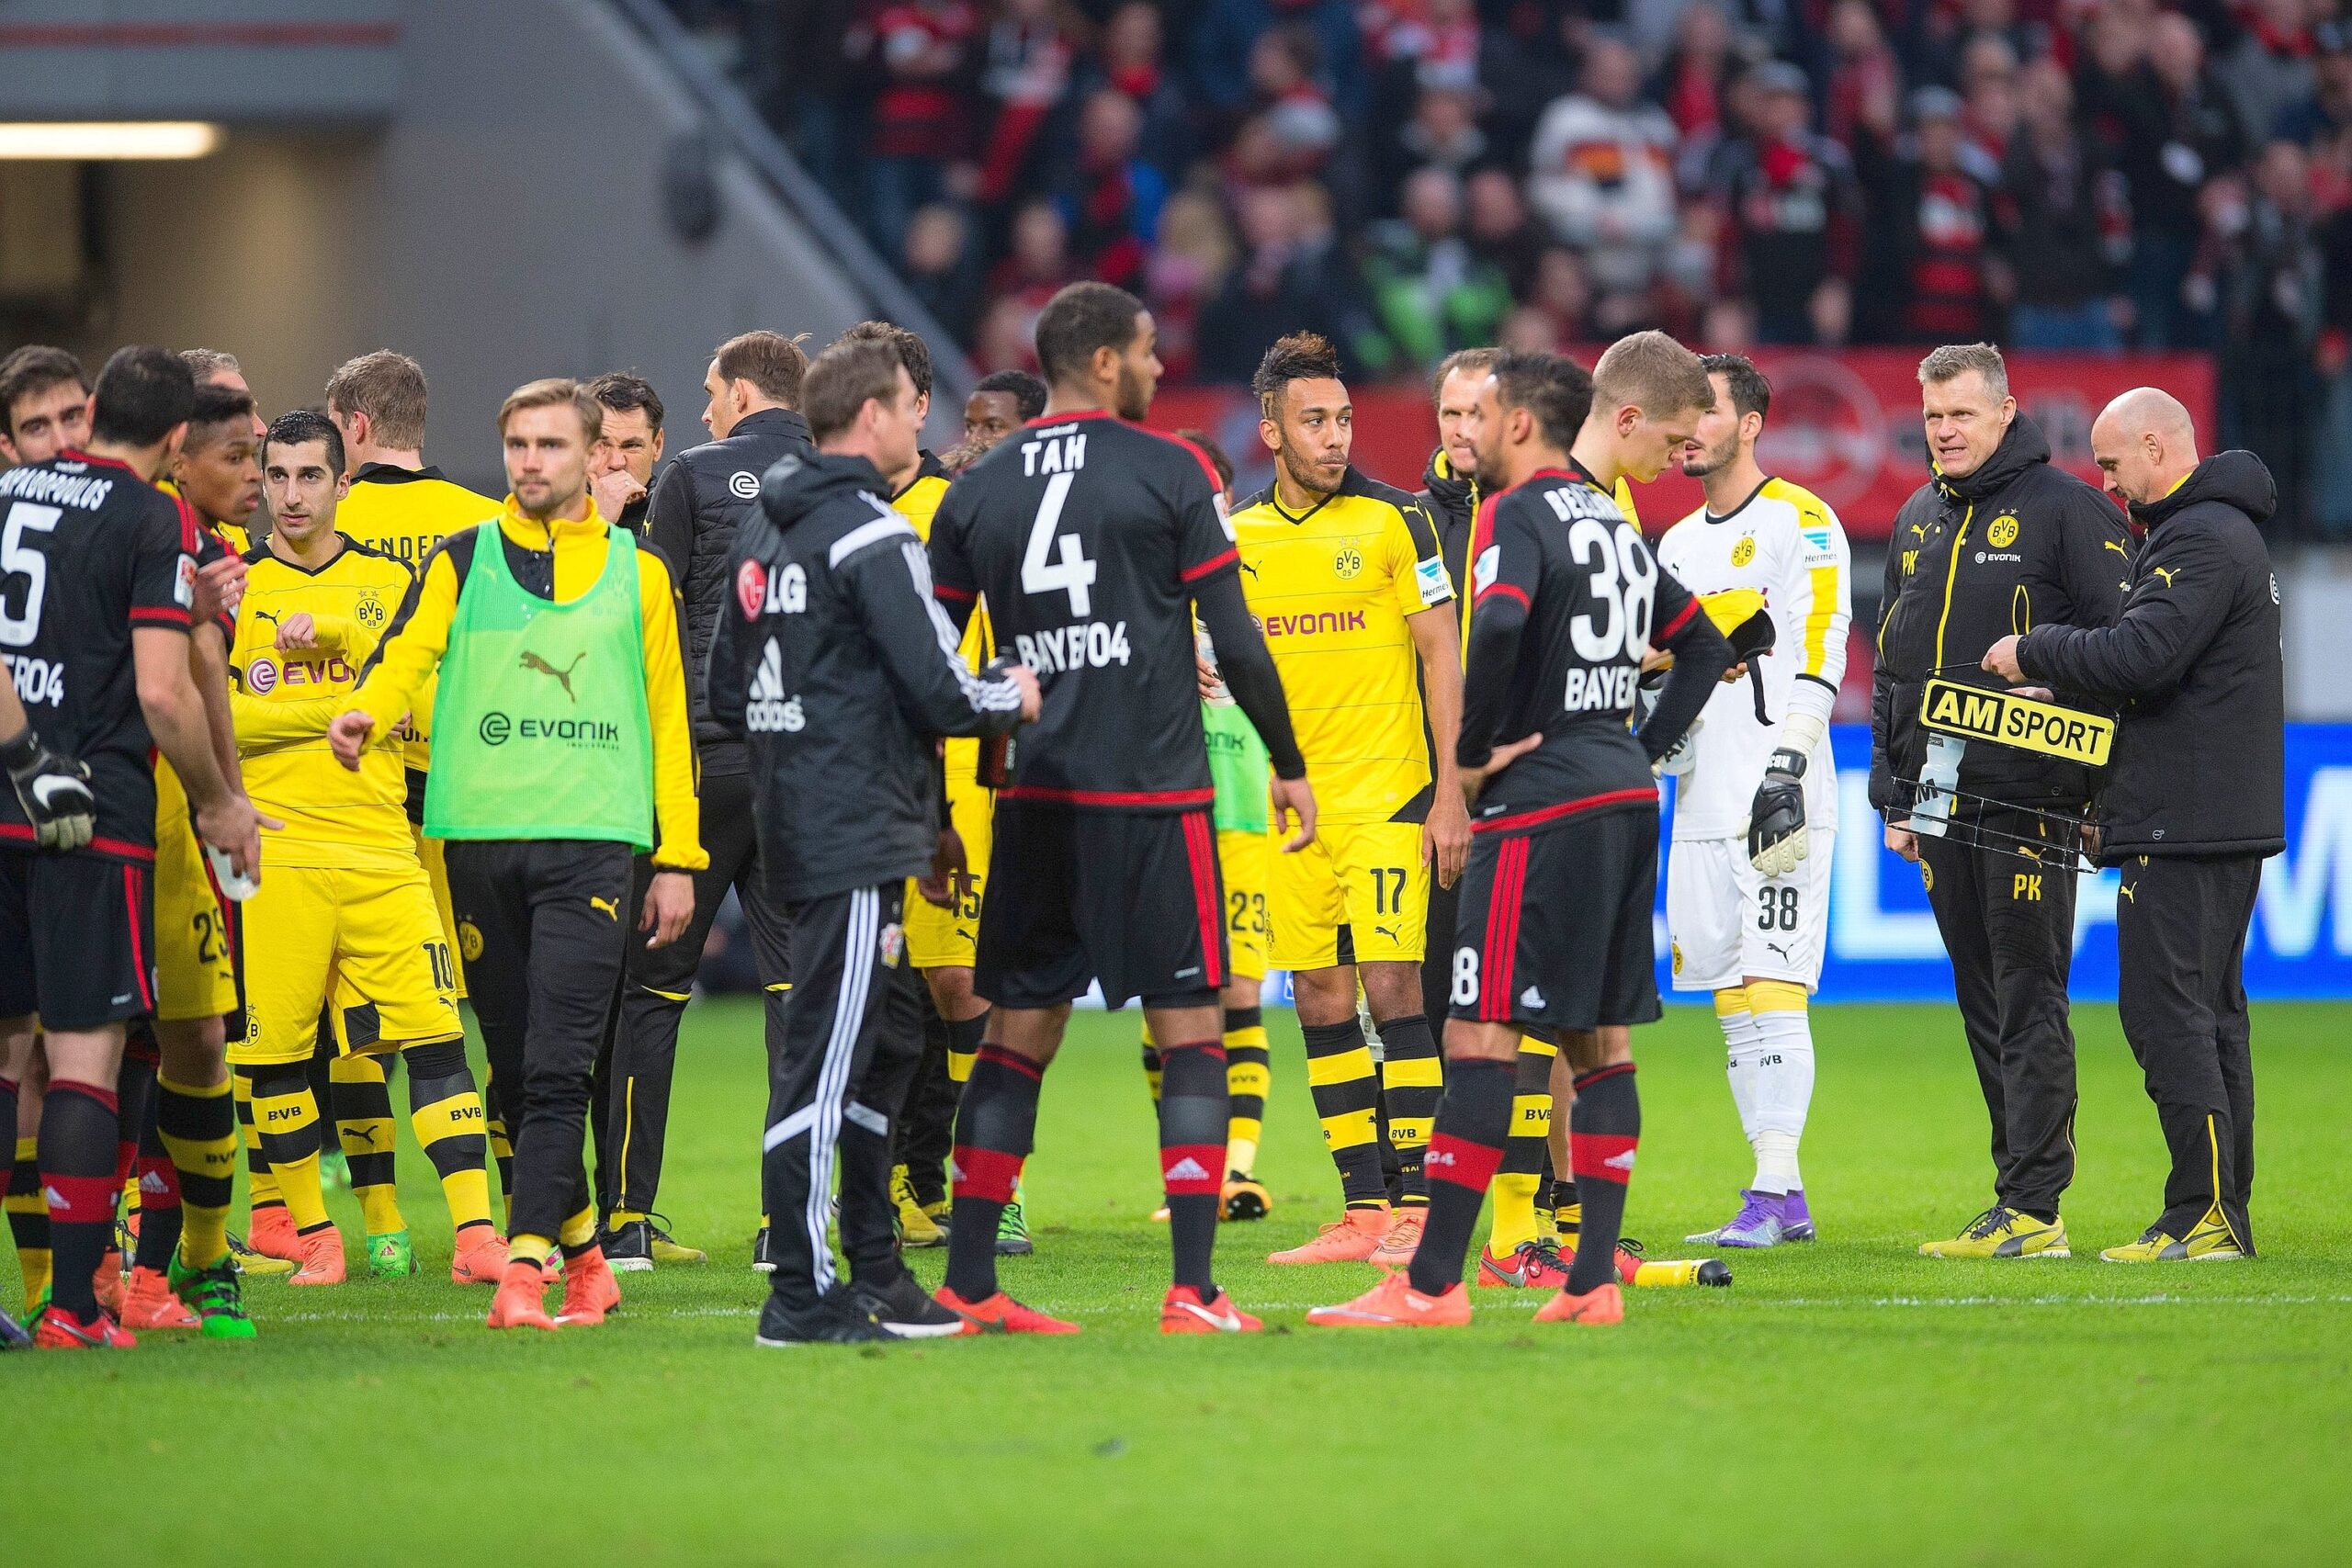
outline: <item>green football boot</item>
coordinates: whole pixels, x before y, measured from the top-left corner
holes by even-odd
[[[414,1275],[418,1270],[408,1231],[404,1230],[367,1235],[365,1249],[371,1272],[380,1279],[400,1279]]]
[[[175,1254],[169,1264],[168,1278],[175,1295],[200,1319],[200,1337],[218,1339],[248,1340],[257,1337],[257,1329],[242,1304],[241,1276],[232,1256],[224,1255],[218,1262],[205,1269],[189,1269]]]
[[[1003,1206],[995,1244],[995,1251],[1000,1256],[1023,1256],[1034,1253],[1035,1246],[1024,1219],[1021,1200],[1017,1189],[1014,1197]]]

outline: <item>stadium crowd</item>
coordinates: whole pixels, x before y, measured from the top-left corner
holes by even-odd
[[[1278,335],[1306,325],[1339,343],[1355,378],[1418,379],[1451,350],[1484,343],[1552,349],[1656,325],[1712,347],[1991,340],[2026,350],[2203,349],[2221,357],[2223,437],[2262,453],[2282,484],[2278,535],[2352,529],[2352,27],[2327,0],[675,0],[688,24],[731,39],[739,73],[763,108],[982,368],[1029,367],[1035,316],[1061,284],[1089,276],[1131,288],[1153,308],[1174,381],[1243,382]]]

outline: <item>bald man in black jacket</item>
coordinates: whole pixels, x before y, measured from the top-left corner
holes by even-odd
[[[2095,813],[2100,862],[2123,868],[2117,912],[2120,1016],[2163,1128],[2172,1162],[2162,1213],[2137,1241],[2103,1251],[2106,1260],[2130,1262],[2250,1257],[2254,1096],[2243,955],[2264,859],[2283,850],[2283,678],[2278,589],[2258,526],[2276,508],[2276,488],[2267,468],[2251,453],[2231,450],[2199,461],[2188,412],[2166,393],[2140,388],[2115,400],[2094,424],[2091,443],[2108,485],[2146,529],[2119,623],[2098,629],[2048,624],[1993,645],[1984,666],[2002,677],[2096,694],[2120,706],[2120,724]]]

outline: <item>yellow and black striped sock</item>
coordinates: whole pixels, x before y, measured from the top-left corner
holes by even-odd
[[[6,1189],[5,1206],[25,1289],[25,1308],[29,1314],[49,1287],[51,1270],[49,1218],[39,1173],[37,1136],[17,1137],[14,1146],[14,1161]]]
[[[158,1077],[156,1119],[158,1135],[177,1176],[182,1212],[178,1255],[183,1265],[203,1269],[218,1263],[227,1255],[227,1225],[237,1161],[236,1125],[230,1080],[201,1086],[180,1083],[168,1077]]]
[[[1404,1208],[1425,1208],[1430,1201],[1424,1161],[1443,1090],[1442,1063],[1425,1016],[1416,1014],[1387,1020],[1379,1026],[1385,1052],[1381,1068],[1381,1091],[1390,1145],[1397,1155],[1401,1185],[1400,1202]]]
[[[467,1062],[462,1037],[408,1045],[401,1054],[408,1075],[413,1129],[422,1148],[435,1168],[456,1231],[492,1224],[486,1165],[485,1113]]]
[[[948,1072],[951,1081],[960,1086],[968,1080],[978,1050],[985,1038],[990,1011],[984,1010],[975,1017],[964,1020],[946,1020]]]
[[[555,1249],[555,1243],[549,1238],[537,1235],[523,1234],[511,1236],[509,1243],[509,1263],[526,1261],[543,1269]]]
[[[1162,1055],[1156,1045],[1148,1018],[1140,1026],[1140,1052],[1141,1065],[1151,1102],[1156,1106],[1159,1103],[1163,1089],[1164,1063]]]
[[[1511,1119],[1501,1166],[1494,1179],[1488,1249],[1496,1258],[1508,1258],[1525,1243],[1552,1239],[1552,1226],[1547,1223],[1539,1234],[1536,1201],[1544,1185],[1551,1118],[1549,1077],[1556,1047],[1551,1043],[1522,1035],[1516,1062]]]
[[[514,1154],[508,1122],[503,1115],[500,1094],[495,1086],[494,1073],[486,1066],[481,1089],[484,1107],[487,1152],[497,1171],[502,1199],[510,1209],[514,1184]]]
[[[560,1224],[558,1243],[566,1258],[575,1258],[595,1247],[598,1243],[598,1224],[596,1210],[592,1203],[582,1207]]]
[[[329,1224],[320,1174],[321,1131],[319,1108],[307,1074],[307,1063],[284,1063],[241,1069],[253,1075],[252,1095],[258,1134],[284,1202],[298,1231],[308,1234]]]
[[[1228,1100],[1227,1162],[1228,1172],[1253,1175],[1271,1083],[1270,1051],[1261,1009],[1254,1005],[1224,1009],[1222,1038],[1227,1055],[1227,1083]]]
[[[241,1143],[245,1152],[250,1205],[254,1212],[285,1206],[257,1134],[253,1105],[252,1079],[249,1074],[241,1070],[232,1072],[232,1099]]]
[[[349,1169],[352,1192],[362,1207],[366,1232],[371,1235],[390,1235],[408,1228],[397,1199],[394,1124],[385,1057],[378,1055],[355,1053],[336,1056],[329,1065],[334,1115],[341,1146]]]
[[[1375,1114],[1378,1087],[1371,1056],[1357,1019],[1351,1016],[1341,1023],[1301,1026],[1306,1051],[1310,1093],[1327,1145],[1340,1176],[1345,1203],[1350,1208],[1386,1208],[1387,1190],[1382,1168]]]

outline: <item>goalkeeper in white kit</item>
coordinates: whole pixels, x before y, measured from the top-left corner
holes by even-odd
[[[1807,1007],[1823,963],[1838,791],[1826,727],[1844,670],[1850,606],[1849,544],[1835,513],[1806,490],[1762,472],[1754,450],[1769,408],[1770,386],[1744,356],[1722,354],[1704,358],[1717,400],[1682,456],[1682,471],[1703,483],[1706,504],[1668,530],[1657,553],[1660,564],[1692,592],[1742,659],[1665,766],[1678,776],[1667,889],[1675,990],[1712,992],[1727,1046],[1728,1081],[1756,1160],[1754,1179],[1728,1224],[1687,1239],[1731,1247],[1763,1247],[1815,1237],[1797,1156],[1815,1077]]]

